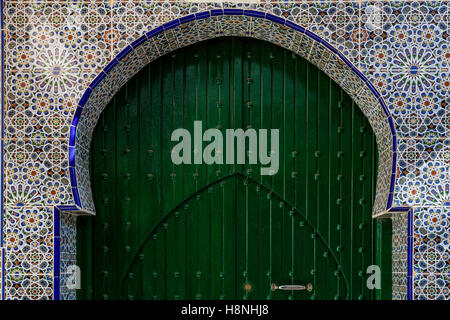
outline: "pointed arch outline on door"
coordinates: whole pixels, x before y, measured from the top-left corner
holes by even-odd
[[[148,63],[177,49],[202,41],[223,36],[241,36],[264,40],[287,49],[311,62],[324,72],[349,94],[368,119],[376,137],[379,156],[375,199],[372,214],[374,218],[397,212],[408,212],[410,207],[393,207],[393,198],[396,172],[397,140],[393,120],[387,107],[380,94],[369,80],[340,52],[324,39],[303,27],[281,17],[268,13],[254,10],[234,9],[217,9],[188,15],[168,22],[148,32],[123,49],[97,76],[87,88],[79,102],[70,127],[69,150],[69,173],[74,205],[59,206],[59,210],[77,214],[95,214],[89,172],[89,149],[94,129],[101,114],[108,103],[123,85]]]

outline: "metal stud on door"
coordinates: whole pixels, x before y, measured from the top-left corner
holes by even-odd
[[[94,135],[91,153],[91,171],[97,215],[93,218],[80,218],[78,229],[78,260],[84,273],[79,298],[122,299],[369,299],[378,297],[366,287],[366,270],[369,265],[379,264],[380,251],[386,250],[390,256],[389,222],[372,221],[371,211],[375,185],[376,143],[368,122],[344,91],[310,63],[286,50],[258,40],[223,38],[201,43],[176,51],[153,62],[136,75],[117,95],[103,113]],[[171,133],[178,128],[184,128],[193,134],[195,121],[202,121],[203,128],[218,128],[223,135],[227,129],[279,129],[279,167],[276,175],[260,175],[261,163],[249,164],[249,153],[244,164],[211,164],[199,163],[176,165],[171,161]],[[384,256],[382,262],[384,285],[390,282],[390,263]]]

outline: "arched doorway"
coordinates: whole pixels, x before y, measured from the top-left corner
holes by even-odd
[[[389,226],[371,217],[376,175],[376,143],[370,125],[350,97],[322,72],[302,58],[282,48],[257,40],[234,38],[219,38],[180,49],[153,62],[142,70],[118,93],[102,115],[94,134],[90,159],[93,189],[97,217],[79,218],[78,239],[78,263],[81,267],[83,282],[79,298],[190,299],[370,299],[378,296],[366,286],[366,267],[376,264],[381,266],[384,287],[390,285],[390,263],[385,258],[391,255]],[[195,120],[203,121],[203,129],[279,129],[279,170],[274,176],[260,176],[260,165],[216,164],[173,165],[171,133],[178,128],[186,128],[192,133]],[[272,285],[312,285],[312,291],[272,291]]]

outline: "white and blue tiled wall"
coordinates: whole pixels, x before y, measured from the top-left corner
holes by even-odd
[[[89,181],[88,164],[89,142],[98,117],[110,99],[124,83],[149,62],[177,48],[219,36],[246,36],[267,40],[296,52],[318,66],[349,93],[370,121],[377,138],[379,163],[374,216],[390,216],[393,222],[393,299],[450,299],[450,193],[449,164],[450,160],[449,73],[450,53],[448,35],[450,1],[405,1],[273,0],[220,2],[152,0],[2,0],[2,196],[0,270],[2,299],[74,299],[76,295],[64,285],[68,266],[76,263],[76,214],[94,214]]]

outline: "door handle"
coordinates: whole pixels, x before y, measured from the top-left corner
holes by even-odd
[[[281,290],[293,291],[294,290],[298,291],[299,290],[307,290],[308,292],[312,291],[313,287],[311,283],[308,283],[306,286],[302,285],[281,285],[279,286],[274,283],[272,283],[271,288],[272,291]]]

